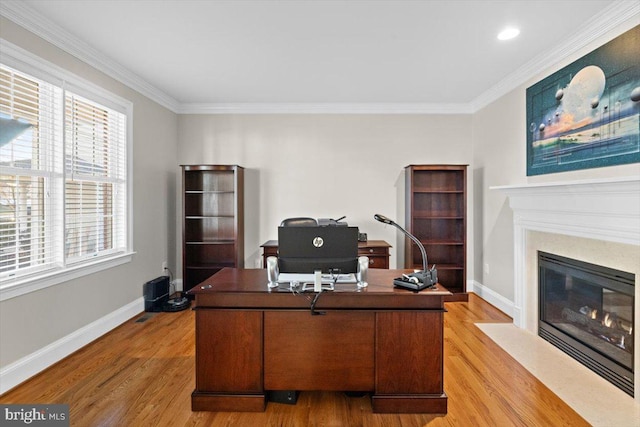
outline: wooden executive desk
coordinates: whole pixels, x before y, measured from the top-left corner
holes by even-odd
[[[323,292],[316,302],[315,311],[323,314],[312,315],[310,305],[315,293],[294,294],[284,287],[268,292],[266,269],[239,269],[225,268],[191,290],[195,297],[196,323],[196,387],[192,395],[192,411],[265,411],[267,390],[315,390],[360,391],[371,393],[373,412],[420,413],[447,413],[447,397],[443,389],[443,333],[444,297],[451,294],[440,286],[417,293],[392,287],[392,279],[400,275],[404,270],[369,270],[369,286],[358,292],[355,284],[339,284],[334,291]]]

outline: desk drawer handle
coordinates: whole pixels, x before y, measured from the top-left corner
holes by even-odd
[[[370,265],[374,264],[374,260],[372,259],[370,259],[369,262]]]
[[[370,248],[369,251],[371,253],[375,252],[374,251],[374,250]]]

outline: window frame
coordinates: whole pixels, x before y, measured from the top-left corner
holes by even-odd
[[[0,301],[2,301],[56,285],[130,262],[135,253],[133,247],[133,107],[133,103],[98,86],[69,71],[47,61],[5,40],[0,37],[0,49],[2,53],[0,60],[5,65],[74,93],[94,102],[126,115],[126,178],[125,221],[126,247],[124,251],[114,254],[101,256],[85,261],[72,263],[61,267],[48,269],[44,271],[16,278],[0,284]]]

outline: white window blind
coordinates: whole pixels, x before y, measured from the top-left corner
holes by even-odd
[[[0,163],[2,170],[0,177],[0,277],[18,274],[28,274],[53,267],[62,261],[56,246],[55,234],[61,234],[61,218],[55,198],[50,197],[56,180],[56,173],[63,170],[55,165],[62,157],[62,148],[52,142],[61,138],[62,111],[62,89],[3,66],[0,69],[0,119],[2,126],[0,144]]]
[[[0,202],[0,279],[5,282],[27,278],[42,272],[48,273],[127,251],[127,115],[7,66],[0,64]]]
[[[126,189],[126,117],[122,114],[99,105],[72,93],[67,93],[65,97],[65,133],[66,137],[65,166],[65,256],[70,262],[126,249],[124,196]]]

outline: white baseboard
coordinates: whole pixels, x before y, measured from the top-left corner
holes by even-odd
[[[477,295],[509,316],[514,318],[514,303],[508,299],[489,288],[474,280],[469,280],[467,283],[467,290],[473,292]]]
[[[140,297],[128,304],[46,346],[0,369],[0,395],[69,355],[138,314],[144,311],[144,298]]]

